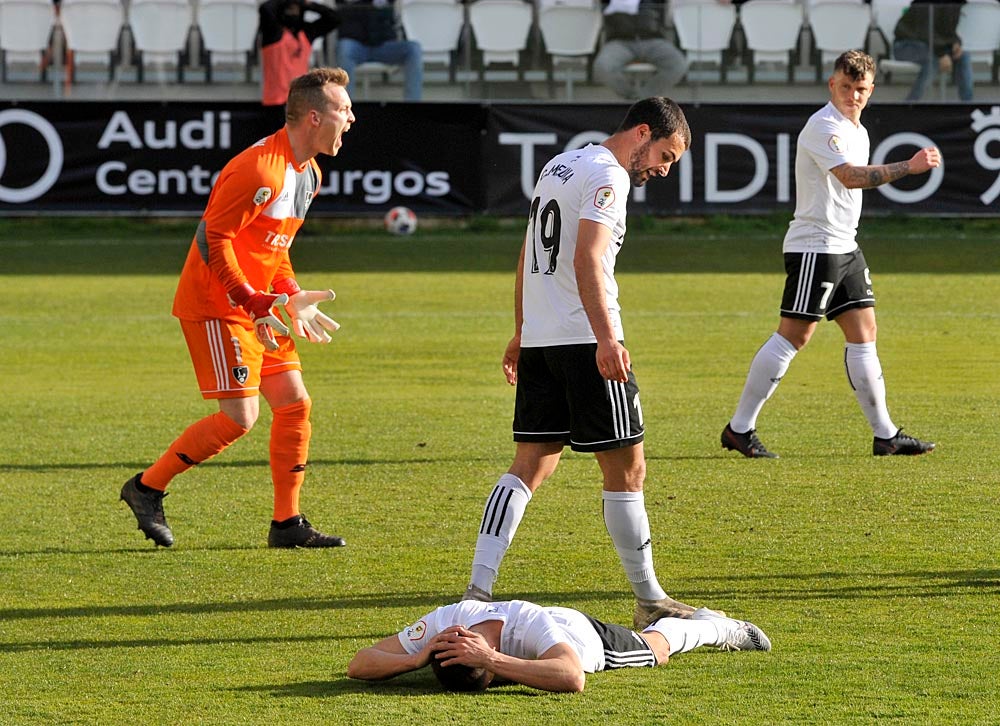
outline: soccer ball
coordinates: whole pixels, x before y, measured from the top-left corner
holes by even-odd
[[[417,218],[414,212],[410,209],[404,206],[398,206],[391,209],[385,214],[384,223],[386,230],[395,235],[408,235],[413,233],[417,227]]]

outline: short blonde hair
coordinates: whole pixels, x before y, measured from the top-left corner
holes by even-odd
[[[856,49],[843,52],[836,60],[834,66],[834,72],[841,71],[846,75],[856,81],[862,79],[866,74],[870,74],[874,78],[876,74],[876,64],[873,58],[865,52]]]
[[[340,68],[319,67],[311,70],[305,74],[294,79],[290,85],[285,114],[287,122],[295,122],[301,119],[311,110],[324,111],[327,103],[327,99],[323,91],[324,87],[329,84],[333,84],[345,87],[349,84],[349,77],[346,71]]]

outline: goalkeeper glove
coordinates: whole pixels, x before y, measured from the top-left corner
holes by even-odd
[[[292,322],[292,326],[297,335],[315,343],[331,343],[331,337],[327,331],[334,332],[340,328],[338,323],[319,311],[317,303],[335,299],[335,294],[333,290],[313,291],[301,290],[290,296],[284,308]]]
[[[263,292],[256,290],[246,282],[229,290],[229,297],[233,304],[242,307],[250,317],[253,323],[256,337],[268,351],[275,351],[279,347],[274,335],[275,330],[282,335],[289,335],[289,330],[280,317],[272,308],[277,305],[285,305],[288,301],[288,295],[283,293],[276,295]]]

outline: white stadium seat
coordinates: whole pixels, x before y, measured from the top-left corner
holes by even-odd
[[[187,44],[194,17],[194,10],[190,0],[132,0],[129,15],[129,22],[137,55],[136,62],[139,82],[143,82],[145,67],[149,64],[163,66],[171,63],[175,64],[178,83],[183,81],[184,66],[187,59]]]

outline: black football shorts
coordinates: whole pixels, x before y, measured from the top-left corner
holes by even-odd
[[[608,624],[593,618],[583,613],[600,637],[604,648],[605,660],[605,670],[609,670],[630,667],[653,667],[657,665],[657,660],[653,651],[644,638],[631,629],[615,624]]]
[[[869,270],[862,251],[858,248],[847,254],[801,253],[784,253],[784,259],[787,276],[781,304],[781,316],[818,322],[823,317],[832,320],[845,311],[856,308],[874,307],[875,301]]]
[[[576,451],[592,452],[616,449],[638,444],[643,440],[644,430],[638,388],[634,375],[630,370],[627,382],[609,381],[599,374],[595,358],[597,347],[596,343],[520,349],[513,429],[514,440],[518,442],[563,442]]]

